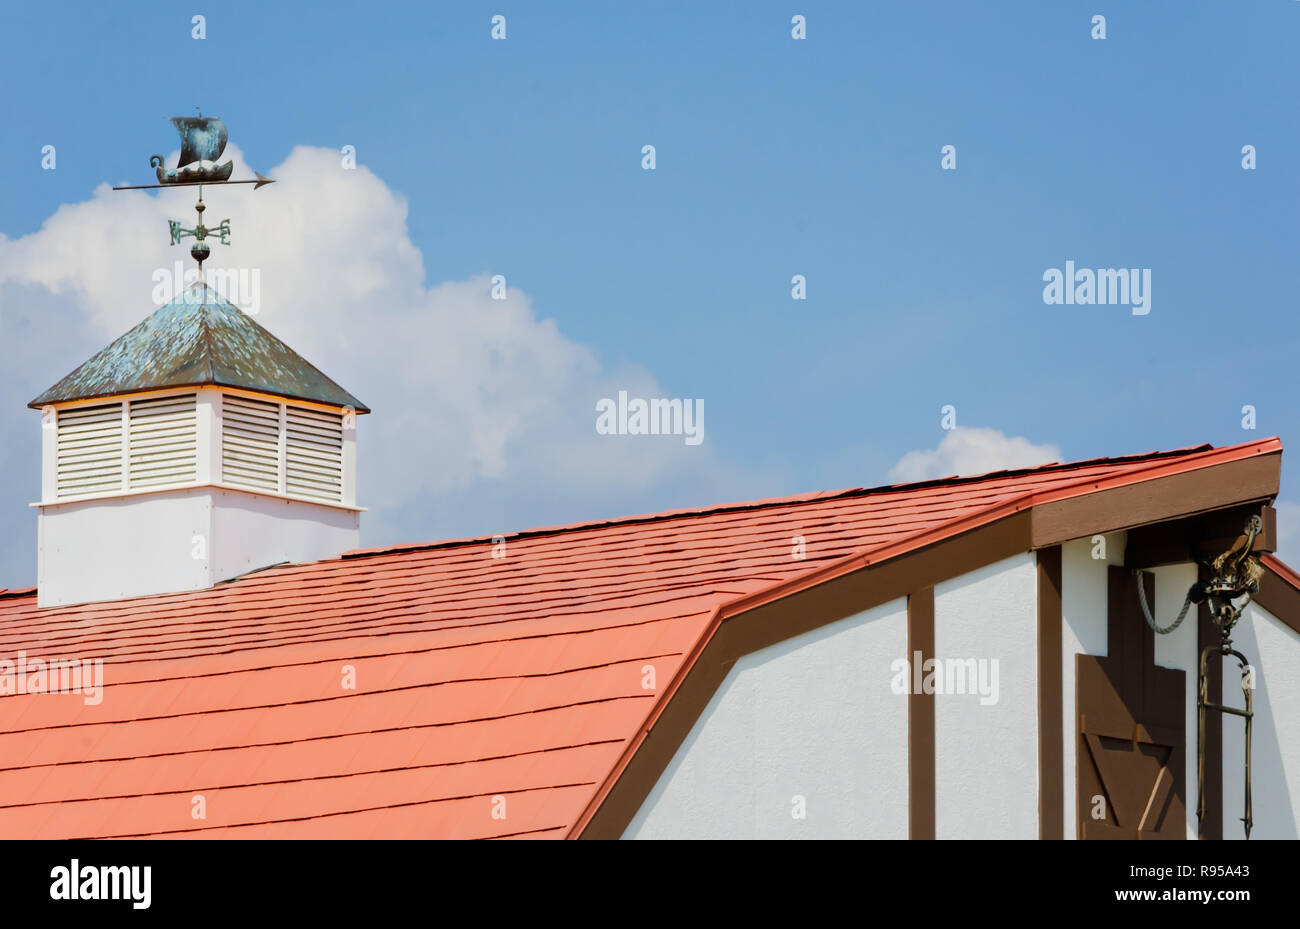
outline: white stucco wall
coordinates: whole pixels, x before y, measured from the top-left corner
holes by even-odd
[[[906,602],[900,599],[741,658],[733,667],[623,835],[627,838],[904,838],[908,837],[907,696],[891,692],[891,663],[905,655],[907,643]],[[804,799],[806,819],[794,818],[796,796]]]
[[[1300,645],[1300,636],[1258,605],[1250,605],[1234,630],[1233,643],[1255,667],[1254,713],[1252,745],[1253,839],[1300,839]],[[1224,714],[1223,829],[1224,839],[1245,839],[1241,819],[1244,807],[1244,725],[1242,719]],[[1223,697],[1226,704],[1240,707],[1244,705],[1235,658],[1224,661]]]
[[[998,700],[985,706],[977,694],[940,694],[935,699],[936,745],[936,838],[1038,838],[1037,617],[1037,557],[1024,553],[935,586],[935,655],[941,661],[962,659],[997,660]]]

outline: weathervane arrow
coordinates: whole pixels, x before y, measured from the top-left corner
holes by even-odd
[[[181,151],[176,168],[164,168],[162,155],[151,155],[150,164],[155,168],[158,184],[116,186],[114,190],[148,189],[193,186],[199,186],[199,198],[195,208],[198,218],[194,227],[185,229],[178,220],[169,221],[172,246],[178,244],[185,238],[194,238],[189,254],[198,262],[200,283],[203,278],[203,262],[210,256],[211,248],[206,240],[211,236],[224,245],[230,244],[230,222],[227,218],[215,227],[207,227],[202,219],[205,209],[202,187],[253,183],[255,190],[275,181],[254,171],[255,179],[229,181],[234,162],[217,163],[227,144],[227,128],[218,117],[204,117],[200,109],[197,117],[169,117],[181,138]]]
[[[183,181],[161,184],[131,185],[114,186],[112,190],[157,189],[190,186],[223,186],[245,184],[253,184],[255,190],[265,185],[275,183],[275,180],[266,177],[255,171],[255,179],[240,180],[210,181],[197,180]]]
[[[158,184],[116,186],[113,190],[148,189],[188,186],[240,184],[253,184],[255,190],[274,181],[256,172],[253,180],[229,180],[234,162],[217,163],[227,144],[227,128],[219,117],[204,117],[200,110],[198,116],[174,117],[169,118],[181,138],[181,151],[176,168],[164,168],[162,155],[151,155],[150,164],[155,168]]]

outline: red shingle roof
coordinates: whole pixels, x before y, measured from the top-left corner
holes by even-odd
[[[357,551],[326,561],[269,569],[205,591],[39,610],[33,590],[0,591],[0,657],[104,659],[104,700],[91,707],[80,694],[0,696],[0,837],[561,837],[571,833],[621,765],[684,663],[728,611],[915,548],[1037,503],[1280,450],[1273,438],[1223,449],[1205,447],[894,487],[833,492],[530,531],[507,537],[505,558],[494,559],[492,537]],[[792,559],[792,537],[806,538],[806,559]],[[343,686],[348,667],[355,671],[355,690]],[[207,818],[194,818],[200,795]]]

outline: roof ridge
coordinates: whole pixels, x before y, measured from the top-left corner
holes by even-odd
[[[231,305],[234,311],[241,314],[250,325],[269,339],[282,346],[297,358],[297,360],[317,374],[323,380],[343,393],[348,393],[332,378],[326,374],[318,367],[304,357],[300,355],[289,345],[265,327],[261,326],[253,316]],[[370,412],[369,408],[358,400],[355,406],[355,412],[362,414]]]
[[[966,476],[959,475],[916,482],[826,491],[814,491],[782,497],[752,500],[585,521],[576,523],[426,542],[415,542],[351,550],[340,555],[340,559],[349,560],[367,557],[451,548],[490,541],[499,536],[511,540],[540,537],[620,525],[637,525],[690,516],[704,516],[719,513],[761,509],[916,490],[944,486],[959,486],[983,481],[1041,473],[1060,472],[1108,463],[1122,464],[1140,461],[1157,461],[1260,444],[1271,439],[1263,439],[1231,446],[1216,447],[1209,443],[1176,449],[1112,457],[1100,457],[1070,462],[1058,462],[1017,469],[1007,469]]]
[[[204,298],[201,307],[201,318],[202,338],[204,357],[204,364],[206,368],[206,378],[210,381],[214,381],[216,377],[215,365],[213,360],[214,356],[214,348],[212,342],[212,329],[208,313],[206,296],[209,289],[205,282],[200,281],[199,286],[203,286]]]
[[[588,521],[571,524],[419,543],[400,544],[347,551],[338,556],[299,563],[291,566],[317,565],[390,555],[459,548],[491,541],[498,537],[514,540],[543,537],[620,526],[635,526],[694,516],[700,517],[723,513],[761,510],[779,507],[906,492],[935,487],[963,486],[983,481],[1034,474],[1065,472],[1102,464],[1125,464],[1143,461],[1154,463],[1204,454],[1208,452],[1221,453],[1281,444],[1277,436],[1234,445],[1216,447],[1208,443],[1177,449],[1114,457],[1101,457],[1070,462],[1057,462],[1033,467],[989,472],[980,475],[956,476],[911,483],[806,493],[779,498],[771,498]],[[36,595],[37,587],[0,590],[0,600]]]

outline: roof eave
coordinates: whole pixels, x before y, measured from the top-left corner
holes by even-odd
[[[281,398],[290,401],[298,401],[334,407],[340,409],[350,407],[360,416],[373,411],[348,393],[349,403],[341,403],[269,388],[258,388],[236,383],[226,383],[216,380],[205,380],[148,387],[135,387],[104,393],[89,393],[61,398],[49,398],[43,394],[27,404],[30,409],[40,410],[47,406],[58,406],[70,403],[129,396],[160,391],[194,389],[206,387],[214,387],[258,393]]]

